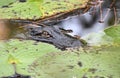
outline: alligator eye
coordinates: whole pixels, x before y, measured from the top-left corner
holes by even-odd
[[[43,37],[45,37],[48,38],[52,36],[46,31],[43,31],[41,35]]]
[[[45,31],[42,32],[43,35],[47,35],[49,33]]]

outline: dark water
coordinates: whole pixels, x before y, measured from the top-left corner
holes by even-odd
[[[25,38],[24,32],[26,31],[23,30],[23,26],[26,24],[22,23],[17,23],[16,21],[16,23],[12,21],[8,20],[0,20],[0,40],[7,40],[13,38],[21,38],[26,39]],[[24,38],[23,38],[23,37],[24,37]]]

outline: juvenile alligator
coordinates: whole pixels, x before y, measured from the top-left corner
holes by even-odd
[[[59,26],[45,26],[47,27],[38,26],[40,27],[36,26],[38,27],[34,26],[28,26],[27,29],[28,32],[26,33],[29,34],[29,38],[34,40],[39,41],[46,42],[54,45],[58,48],[62,50],[66,50],[64,49],[71,47],[76,47],[83,46],[83,43],[79,42],[81,41],[77,39],[64,33],[64,30],[60,29]]]

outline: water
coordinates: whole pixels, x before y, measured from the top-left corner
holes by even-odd
[[[10,31],[10,30],[6,24],[3,20],[0,20],[0,40],[8,39]]]
[[[68,34],[72,36],[73,36],[77,35],[81,37],[86,35],[90,33],[94,33],[92,32],[97,33],[99,31],[101,31],[105,29],[107,26],[108,28],[108,26],[110,22],[112,18],[113,20],[114,15],[112,11],[107,11],[110,9],[106,8],[108,9],[104,9],[102,14],[103,20],[105,22],[101,23],[99,22],[101,18],[100,17],[100,13],[96,12],[98,14],[92,15],[91,16],[90,12],[87,12],[82,15],[80,15],[69,17],[63,20],[62,21],[62,22],[58,24],[60,27],[66,30],[71,30],[74,32],[68,33]]]
[[[24,31],[21,27],[24,25],[22,23],[18,23],[12,22],[9,20],[0,20],[0,40],[7,40],[13,38],[21,38],[25,39],[24,32]]]

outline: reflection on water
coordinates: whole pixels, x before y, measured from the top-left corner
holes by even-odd
[[[113,20],[113,16],[114,16],[112,11],[107,11],[110,9],[104,9],[102,14],[103,16],[102,20],[105,21],[103,23],[99,22],[101,18],[100,19],[100,14],[98,13],[94,14],[96,15],[91,15],[90,12],[88,12],[82,15],[74,16],[68,18],[64,20],[60,23],[58,25],[64,29],[67,30],[72,30],[73,32],[67,34],[69,34],[73,36],[75,35],[82,36],[86,35],[90,33],[95,32],[96,34],[96,32],[104,30],[108,25],[112,17]]]
[[[18,23],[12,22],[9,20],[0,20],[0,40],[5,40],[13,38],[23,38],[24,40],[23,36],[24,37],[23,33],[23,29],[19,28],[24,25],[22,23]]]
[[[1,20],[0,21],[0,40],[8,39],[10,31],[10,30],[6,24],[5,21]]]
[[[69,30],[71,30],[74,31],[68,34],[72,35],[82,35],[78,32],[82,31],[82,26],[80,26],[80,22],[78,21],[80,21],[78,17],[80,16],[74,16],[69,18],[68,18],[62,21],[62,22],[58,25],[64,29]]]

